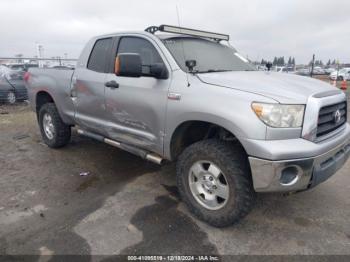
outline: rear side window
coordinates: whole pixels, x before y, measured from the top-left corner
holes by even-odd
[[[112,38],[107,38],[103,39],[97,40],[93,48],[89,59],[87,68],[94,71],[103,73],[107,71],[106,70],[108,62],[109,53],[111,49],[112,43]]]
[[[118,54],[123,53],[137,53],[140,55],[142,64],[142,73],[146,75],[150,73],[150,66],[157,63],[163,63],[163,62],[158,52],[152,44],[148,41],[142,38],[134,37],[123,37],[120,41],[118,49]]]

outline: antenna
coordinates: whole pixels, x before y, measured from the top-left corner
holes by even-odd
[[[180,23],[180,19],[178,7],[176,4],[176,11],[177,15],[178,25],[180,29],[180,33],[182,33],[181,25]],[[184,43],[182,40],[182,49],[184,62],[186,63],[185,51],[184,47]],[[190,85],[188,77],[188,73],[186,72],[185,72],[186,74],[187,84],[188,88]]]

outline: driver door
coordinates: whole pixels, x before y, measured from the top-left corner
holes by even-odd
[[[163,154],[163,143],[168,89],[170,85],[170,77],[167,79],[157,79],[149,75],[150,71],[150,65],[163,62],[170,73],[170,68],[157,45],[152,40],[142,36],[121,36],[115,48],[115,57],[121,53],[136,53],[140,55],[142,64],[142,77],[137,77],[115,76],[114,69],[106,77],[106,82],[115,81],[119,87],[105,87],[105,94],[106,113],[110,121],[108,128],[108,136],[112,139],[136,146],[159,154]]]

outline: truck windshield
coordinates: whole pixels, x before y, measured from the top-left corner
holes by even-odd
[[[222,44],[204,39],[184,37],[178,37],[165,39],[162,41],[171,53],[182,70],[189,73],[189,69],[185,65],[185,60],[196,60],[196,65],[193,70],[193,72],[201,73],[227,71],[253,71],[255,70],[253,66],[249,64],[248,60],[242,56],[234,49],[228,46],[222,45]]]

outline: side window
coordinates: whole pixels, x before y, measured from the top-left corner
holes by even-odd
[[[108,55],[112,45],[112,38],[107,38],[103,39],[97,40],[93,48],[89,59],[87,68],[94,71],[104,73],[102,72],[106,72],[106,66],[109,60]]]
[[[144,39],[136,37],[123,37],[120,41],[117,54],[118,53],[137,53],[140,55],[142,64],[142,73],[146,75],[150,73],[150,67],[152,64],[159,63],[163,63],[163,62],[158,52],[152,44],[148,41]]]

